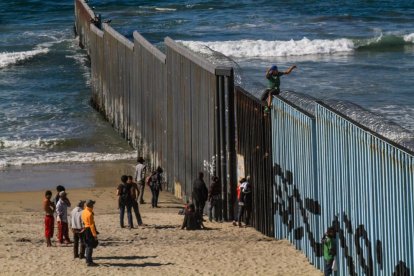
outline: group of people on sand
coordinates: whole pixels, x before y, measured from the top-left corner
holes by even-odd
[[[98,243],[97,235],[100,233],[96,230],[93,209],[96,202],[90,199],[88,200],[80,200],[76,207],[71,212],[71,222],[70,224],[73,235],[73,248],[74,258],[85,259],[88,266],[96,266],[92,259],[93,249],[97,247]],[[64,186],[60,185],[56,187],[57,193],[54,199],[52,201],[52,193],[49,189],[45,193],[45,197],[43,203],[43,207],[45,214],[44,225],[45,223],[45,234],[46,242],[48,247],[52,246],[52,238],[54,233],[55,219],[57,223],[57,244],[59,246],[72,244],[69,234],[68,207],[71,207],[71,203],[68,197]]]
[[[134,228],[134,225],[132,215],[132,209],[134,212],[138,226],[143,226],[142,218],[139,209],[139,204],[145,204],[143,197],[146,185],[149,187],[152,195],[151,202],[151,208],[159,208],[158,204],[159,194],[162,190],[163,176],[163,170],[160,166],[146,177],[146,165],[144,164],[145,160],[140,156],[137,160],[137,164],[135,168],[135,177],[125,175],[121,176],[121,183],[117,186],[116,194],[118,197],[118,204],[120,215],[120,228],[125,228],[124,222],[125,208],[127,213],[128,227],[130,229]]]

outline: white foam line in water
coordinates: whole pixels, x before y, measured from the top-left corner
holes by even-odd
[[[25,60],[31,59],[32,58],[37,55],[45,54],[49,52],[49,48],[37,48],[39,49],[34,49],[29,51],[13,52],[4,52],[0,53],[0,68],[2,68],[6,67],[10,65],[16,64]]]
[[[193,51],[203,53],[206,46],[211,49],[222,53],[227,56],[242,58],[264,57],[283,56],[296,56],[318,54],[331,54],[343,52],[354,52],[355,46],[352,40],[348,39],[325,40],[319,39],[311,40],[307,38],[300,39],[302,40],[277,41],[255,40],[223,41],[202,42],[200,41],[179,41]]]

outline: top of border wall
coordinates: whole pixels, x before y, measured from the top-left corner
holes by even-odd
[[[103,38],[104,34],[105,33],[94,24],[92,23],[91,22],[90,27],[91,32],[95,33],[98,36],[102,38]]]
[[[383,136],[377,133],[365,126],[359,123],[347,116],[334,109],[321,101],[316,101],[317,105],[319,105],[332,112],[355,125],[365,131],[378,138],[395,147],[402,151],[403,151],[410,155],[414,157],[414,152],[407,148]]]
[[[288,100],[284,98],[279,95],[277,95],[274,97],[289,105],[295,109],[299,111],[314,120],[315,119],[315,115],[312,114],[295,104]]]
[[[203,68],[213,74],[216,74],[216,70],[217,66],[214,65],[197,55],[193,52],[189,50],[189,49],[178,43],[169,37],[165,37],[165,44],[166,46],[171,48],[177,52],[190,60]]]
[[[167,62],[166,61],[166,55],[163,53],[157,48],[145,39],[141,34],[136,31],[134,31],[133,34],[134,40],[142,46],[157,58],[163,63]]]
[[[78,0],[79,4],[80,2],[82,6],[83,5],[85,10],[88,12],[91,17],[91,18],[95,18],[95,14],[91,8],[89,6],[84,0]]]
[[[246,90],[240,86],[235,86],[235,90],[238,91],[244,95],[249,98],[254,102],[262,106],[263,106],[267,105],[259,99],[254,96]]]
[[[129,40],[123,36],[119,33],[107,23],[103,23],[102,25],[102,29],[111,35],[121,43],[123,44],[131,50],[133,50],[134,46],[134,44]]]

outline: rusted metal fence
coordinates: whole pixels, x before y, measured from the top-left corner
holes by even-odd
[[[252,225],[259,231],[268,236],[274,237],[273,183],[272,175],[271,136],[271,125],[270,114],[264,116],[262,102],[251,95],[240,87],[236,87],[236,97],[237,145],[238,165],[240,177],[248,177],[253,189],[253,198]]]
[[[204,171],[207,176],[217,175],[221,180],[223,188],[223,210],[225,219],[232,219],[236,179],[235,161],[234,77],[232,68],[214,65],[195,55],[189,50],[169,38],[165,38],[166,54],[161,52],[147,41],[138,33],[134,31],[134,43],[128,40],[107,24],[102,24],[102,30],[96,27],[91,21],[95,16],[83,0],[75,0],[76,23],[80,44],[85,47],[91,58],[92,84],[92,102],[96,109],[100,111],[119,133],[123,135],[138,151],[138,156],[143,156],[148,160],[150,168],[160,166],[164,168],[167,181],[167,190],[173,191],[177,197],[188,199],[192,191],[192,184],[199,171]],[[206,177],[206,183],[210,184],[210,177]]]
[[[165,169],[168,189],[178,197],[186,199],[191,195],[193,181],[200,170],[209,175],[217,174],[223,186],[223,205],[224,219],[233,219],[236,197],[237,167],[241,178],[249,175],[253,188],[253,224],[256,229],[269,236],[288,239],[299,249],[303,251],[314,265],[323,268],[321,236],[329,225],[337,229],[339,270],[341,274],[395,275],[409,275],[414,266],[412,234],[414,227],[414,195],[414,157],[413,153],[389,141],[322,103],[312,102],[312,115],[281,96],[274,97],[271,118],[263,115],[261,102],[239,87],[234,87],[233,69],[211,64],[169,38],[165,38],[166,54],[162,53],[136,32],[132,43],[105,23],[101,29],[90,23],[95,16],[83,0],[75,0],[76,27],[80,41],[91,57],[93,104],[138,151],[138,155],[146,157],[153,169],[159,165]]]

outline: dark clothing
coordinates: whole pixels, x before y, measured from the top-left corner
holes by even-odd
[[[333,259],[328,261],[325,260],[324,276],[328,276],[332,275],[333,272],[332,267],[334,259],[333,261]]]
[[[145,203],[144,202],[143,198],[145,189],[145,184],[144,180],[140,180],[142,181],[138,182],[139,192],[140,190],[139,199],[139,203],[141,204]]]
[[[140,214],[138,202],[134,200],[132,206],[133,209],[137,220],[138,225],[142,225],[142,219]]]
[[[222,201],[220,196],[213,196],[210,200],[209,216],[209,220],[212,221],[213,218],[213,216],[215,221],[222,221],[222,212],[221,208],[222,204]]]
[[[150,179],[150,187],[152,194],[152,202],[151,200],[152,206],[153,208],[158,207],[158,202],[159,192],[162,191],[162,178],[161,173],[156,173],[152,175]]]
[[[86,227],[84,233],[83,231],[83,235],[85,243],[86,248],[85,253],[85,257],[87,265],[88,264],[92,264],[93,262],[92,258],[93,250],[97,245],[97,241],[93,235],[91,229],[88,227]]]
[[[214,211],[214,217],[215,221],[221,221],[222,219],[221,204],[221,185],[219,181],[214,181],[209,188],[208,199],[210,203],[209,214],[209,220],[212,221],[213,217],[213,209]]]
[[[83,258],[85,255],[85,244],[83,236],[83,233],[81,233],[77,230],[75,229],[73,234],[74,244],[74,258]],[[80,248],[80,253],[79,250],[79,246]]]
[[[59,243],[63,243],[64,239],[66,242],[70,242],[69,233],[68,223],[62,221],[58,221],[58,239]]]
[[[131,191],[132,187],[131,183],[121,183],[120,185],[119,183],[117,190],[118,190],[119,198],[119,207],[122,205],[131,207],[132,205],[133,200]]]
[[[155,188],[151,187],[152,197],[151,203],[153,208],[158,207],[158,202],[159,194],[160,190]]]
[[[181,229],[194,230],[201,229],[202,221],[202,220],[199,214],[195,211],[191,211],[187,210],[185,213],[185,215],[183,223]]]
[[[207,201],[208,197],[208,190],[205,183],[203,179],[198,178],[194,181],[193,186],[192,197],[196,208],[196,212],[200,214],[202,218],[203,212],[203,210],[205,206],[205,202]]]
[[[129,227],[133,228],[132,214],[131,210],[132,206],[132,204],[130,205],[126,205],[122,204],[119,206],[120,214],[120,226],[123,227],[124,227],[124,220],[125,208],[127,209],[127,213],[128,225]]]
[[[280,90],[278,89],[271,89],[269,88],[265,90],[262,95],[261,98],[262,101],[266,101],[270,94],[270,96],[275,96],[279,94],[280,92]]]
[[[252,191],[251,184],[248,182],[244,182],[242,185],[240,192],[239,207],[238,221],[240,225],[243,218],[244,217],[246,225],[249,225],[250,223],[251,214],[252,210]]]

